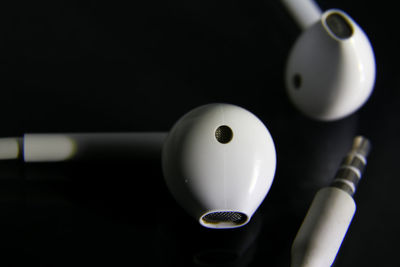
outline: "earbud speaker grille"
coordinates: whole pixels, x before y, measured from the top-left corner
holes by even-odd
[[[332,33],[338,38],[343,39],[347,39],[351,37],[353,35],[354,31],[352,27],[352,26],[342,14],[338,13],[333,13],[326,17],[326,24]]]
[[[247,216],[244,214],[239,212],[223,211],[221,212],[215,212],[209,213],[202,218],[204,222],[211,224],[215,224],[223,222],[227,223],[228,222],[238,225],[242,224],[247,221]]]

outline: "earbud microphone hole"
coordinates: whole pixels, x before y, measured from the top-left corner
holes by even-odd
[[[294,89],[299,90],[301,88],[302,84],[302,78],[300,74],[298,73],[296,73],[293,77],[292,83],[293,82]]]
[[[219,143],[225,144],[229,143],[232,139],[233,137],[233,133],[232,129],[229,126],[223,125],[217,128],[215,132],[215,137]]]

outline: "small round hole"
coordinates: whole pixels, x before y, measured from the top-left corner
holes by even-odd
[[[229,126],[223,125],[217,128],[215,132],[215,137],[217,140],[219,142],[223,144],[229,143],[232,139],[233,138],[233,134],[232,130]]]
[[[294,88],[298,90],[298,88],[299,90],[302,84],[302,78],[300,74],[296,73],[293,77],[293,80],[292,80]]]

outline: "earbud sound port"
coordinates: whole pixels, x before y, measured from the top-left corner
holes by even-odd
[[[297,73],[293,76],[292,81],[294,89],[299,90],[301,88],[302,84],[302,78],[300,74]]]
[[[232,129],[229,126],[223,125],[217,128],[215,132],[215,137],[219,143],[225,144],[229,143],[232,139],[233,137],[233,133]]]

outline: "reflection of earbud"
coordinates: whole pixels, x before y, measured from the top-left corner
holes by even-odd
[[[164,175],[167,185],[177,201],[205,227],[214,228],[233,228],[246,224],[263,200],[272,183],[275,171],[276,159],[274,143],[268,130],[258,118],[248,111],[237,106],[226,104],[210,104],[194,109],[181,118],[173,127],[168,136],[163,147],[162,162]]]
[[[174,126],[169,134],[161,133],[150,133],[50,134],[26,134],[23,139],[13,138],[0,138],[0,159],[13,159],[22,157],[28,162],[59,161],[114,158],[126,157],[131,158],[143,156],[148,157],[162,154],[162,165],[165,179],[170,190],[179,203],[204,226],[211,228],[233,228],[247,223],[268,192],[274,177],[276,161],[274,144],[268,130],[258,118],[248,111],[235,105],[225,104],[211,104],[196,108],[181,118]]]
[[[305,114],[315,119],[322,120],[336,120],[347,116],[359,109],[367,100],[372,92],[375,80],[375,59],[373,50],[367,36],[354,20],[344,12],[336,9],[329,10],[321,14],[318,8],[313,1],[282,0],[304,31],[294,45],[288,58],[285,77],[288,94],[295,106]]]

